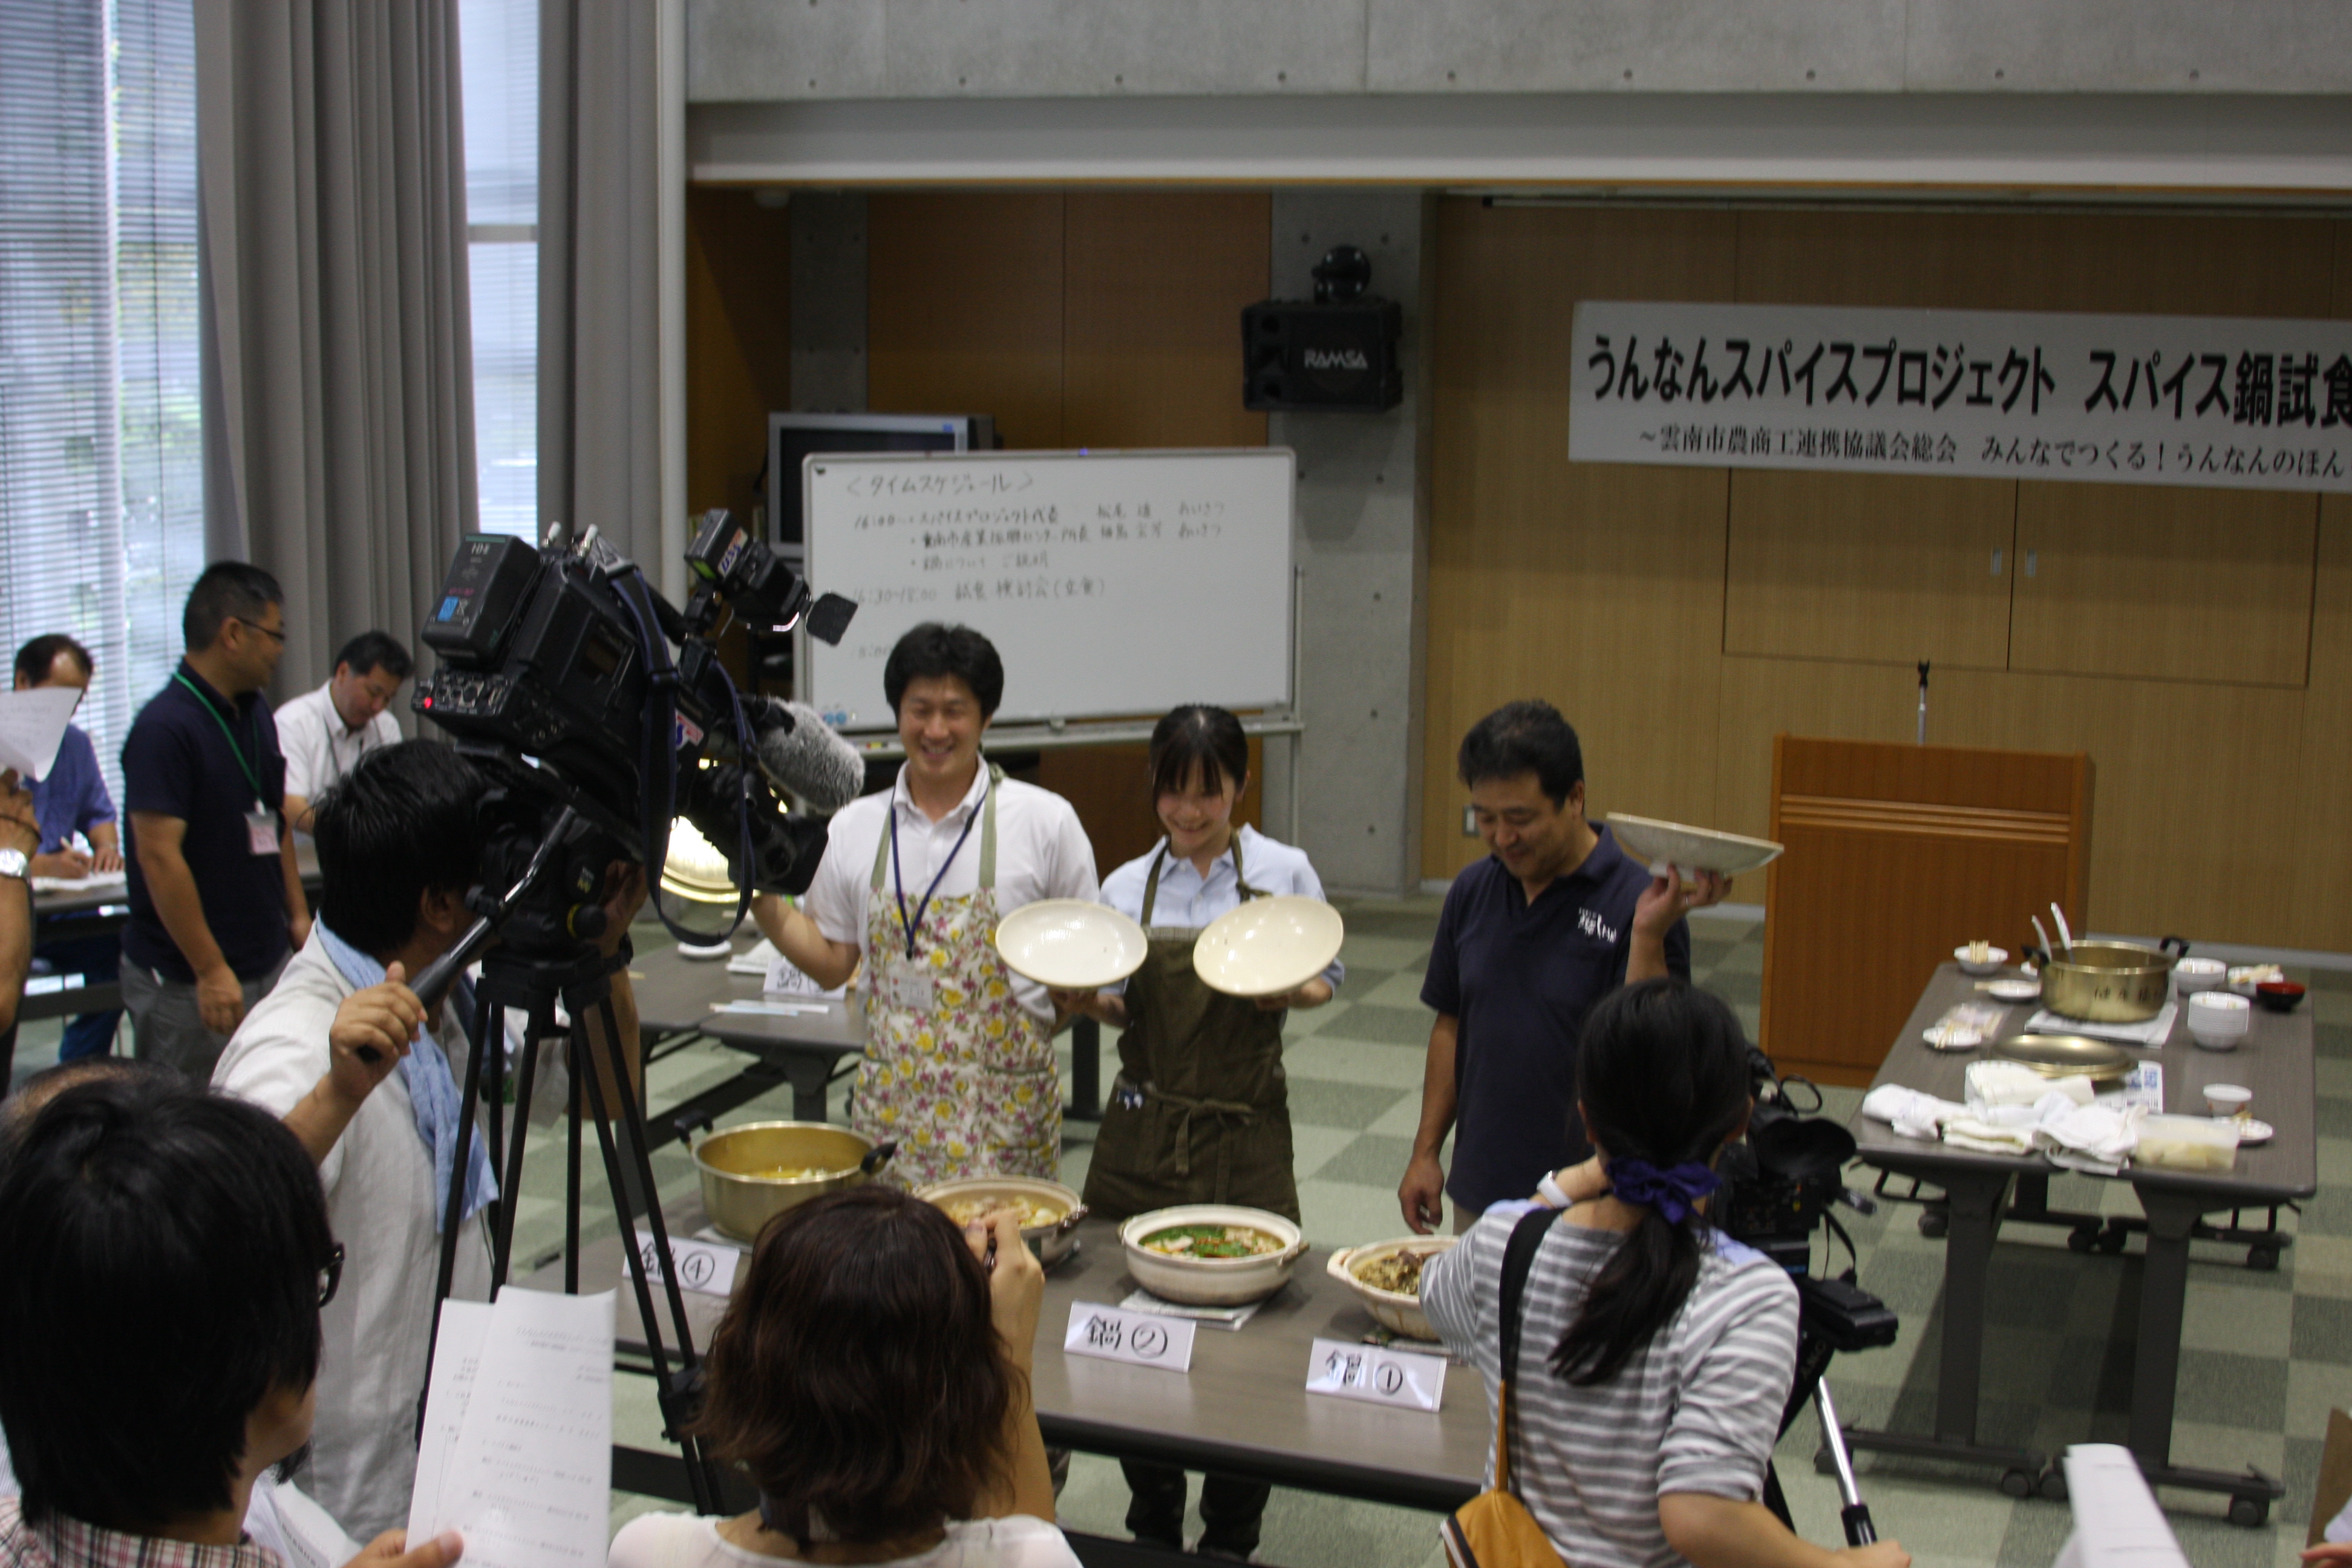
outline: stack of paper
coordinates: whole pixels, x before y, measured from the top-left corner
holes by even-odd
[[[2110,1445],[2072,1445],[2063,1462],[2074,1528],[2057,1559],[2058,1568],[2189,1568],[2189,1562],[2127,1447]]]
[[[421,1542],[446,1529],[461,1532],[467,1568],[604,1568],[609,1531],[614,1293],[572,1297],[506,1288],[494,1304],[445,1301],[428,1387],[426,1415],[407,1528],[409,1540]]]

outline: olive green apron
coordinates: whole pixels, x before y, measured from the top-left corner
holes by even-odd
[[[1120,1063],[1088,1170],[1084,1199],[1094,1212],[1113,1219],[1181,1203],[1226,1203],[1265,1209],[1296,1221],[1299,1218],[1285,1077],[1280,1059],[1285,1012],[1262,1010],[1253,1001],[1216,992],[1193,969],[1192,950],[1202,928],[1152,925],[1160,873],[1167,858],[1164,845],[1152,862],[1141,910],[1150,942],[1147,962],[1129,981],[1124,997],[1129,1021],[1118,1042]],[[1232,847],[1242,899],[1263,896],[1245,883],[1238,833]]]

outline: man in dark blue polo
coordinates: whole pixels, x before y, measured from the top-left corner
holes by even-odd
[[[310,920],[284,812],[285,769],[268,702],[260,695],[277,666],[285,640],[282,591],[268,573],[237,562],[208,566],[190,592],[183,617],[186,655],[173,677],[136,718],[122,749],[131,917],[123,932],[122,993],[141,1058],[163,1061],[206,1082],[244,1012],[267,993],[293,947],[307,940]]]
[[[1530,1195],[1545,1174],[1591,1156],[1575,1105],[1576,1040],[1585,1015],[1599,998],[1630,980],[1690,973],[1686,910],[1721,901],[1729,881],[1709,871],[1694,886],[1650,872],[1622,851],[1608,830],[1587,823],[1580,745],[1573,730],[1549,702],[1511,702],[1481,721],[1462,742],[1457,763],[1490,856],[1456,877],[1444,903],[1421,996],[1437,1014],[1428,1047],[1421,1121],[1399,1196],[1407,1224],[1423,1235],[1443,1222],[1441,1194],[1452,1196],[1457,1233],[1496,1201]],[[1450,1180],[1438,1157],[1449,1130],[1456,1134]]]

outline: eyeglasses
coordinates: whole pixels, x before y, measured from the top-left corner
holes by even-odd
[[[283,647],[287,641],[287,634],[281,630],[270,628],[240,617],[232,617],[248,628],[269,637],[279,646]]]
[[[322,1310],[335,1298],[339,1287],[346,1255],[344,1245],[339,1242],[334,1244],[326,1261],[318,1271],[317,1304]]]

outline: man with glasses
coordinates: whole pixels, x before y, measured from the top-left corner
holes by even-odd
[[[204,1082],[244,1014],[268,991],[292,948],[307,941],[310,921],[291,838],[284,820],[285,767],[269,704],[263,696],[285,644],[283,593],[268,572],[233,561],[208,566],[191,590],[183,616],[186,655],[170,679],[139,713],[124,742],[121,758],[129,826],[126,859],[131,915],[122,935],[121,988],[139,1057],[164,1062]]]

